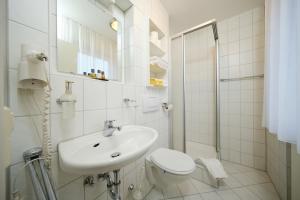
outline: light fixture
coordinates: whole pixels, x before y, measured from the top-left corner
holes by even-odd
[[[119,22],[114,18],[110,23],[110,27],[115,31],[118,31]]]

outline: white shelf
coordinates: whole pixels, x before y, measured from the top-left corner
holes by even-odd
[[[158,38],[161,39],[165,36],[165,35],[161,29],[157,26],[156,25],[150,18],[150,32],[154,31],[158,32]]]
[[[150,56],[153,57],[151,56],[156,56],[160,57],[164,56],[165,52],[159,47],[157,45],[150,41]]]
[[[151,60],[150,58],[149,67],[149,73],[146,87],[156,89],[164,89],[168,87],[167,76],[168,67],[168,63],[164,60],[161,58],[165,55],[166,51],[158,45],[150,40],[149,42],[150,54]],[[163,42],[166,40],[164,32],[150,19],[149,23],[150,35],[152,31],[154,31],[158,33],[158,39]],[[150,78],[154,78],[163,80],[163,85],[154,85],[150,84]]]
[[[161,67],[157,65],[150,64],[150,71],[156,74],[162,74],[166,73],[166,69]]]
[[[150,72],[157,74],[158,74],[162,75],[166,73],[168,67],[168,63],[164,61],[164,60],[159,57],[152,57],[150,60]]]
[[[149,84],[147,84],[147,87],[151,88],[155,88],[159,89],[169,87],[167,86],[169,85],[165,84],[161,86],[156,86]]]

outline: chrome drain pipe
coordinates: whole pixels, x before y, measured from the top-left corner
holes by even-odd
[[[120,170],[114,170],[113,173],[113,181],[109,173],[100,174],[99,173],[98,178],[103,178],[105,179],[107,183],[107,187],[109,195],[112,200],[121,200],[120,189],[120,185],[121,183],[119,174]]]

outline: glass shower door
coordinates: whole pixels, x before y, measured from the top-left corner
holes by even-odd
[[[195,159],[201,157],[216,157],[216,92],[215,88],[216,78],[216,65],[215,60],[216,53],[215,42],[212,29],[210,26],[205,28],[199,29],[184,35],[184,84],[185,122],[185,147],[186,153]]]

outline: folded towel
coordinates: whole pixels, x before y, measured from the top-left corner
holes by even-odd
[[[200,164],[204,165],[210,174],[214,179],[223,179],[228,177],[228,176],[224,169],[222,164],[218,159],[212,158],[199,158],[195,160],[196,164]]]

